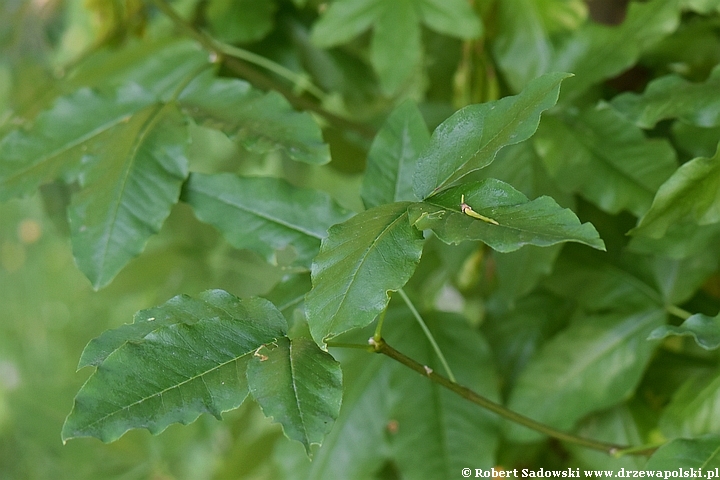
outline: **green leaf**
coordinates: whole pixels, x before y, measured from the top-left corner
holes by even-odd
[[[530,362],[520,376],[508,402],[508,408],[538,421],[566,431],[586,414],[612,406],[629,397],[635,389],[654,350],[654,344],[646,341],[647,335],[664,320],[663,310],[653,310],[632,315],[622,314],[611,314],[586,317],[579,320],[550,340]],[[506,433],[514,441],[527,442],[539,439],[541,435],[515,424],[507,424]]]
[[[498,418],[459,396],[398,364],[394,366],[390,380],[392,398],[390,414],[395,429],[390,432],[390,449],[393,460],[405,477],[442,480],[454,477],[472,459],[476,468],[488,469],[497,464],[498,432]],[[463,317],[453,314],[433,314],[425,317],[427,324],[460,383],[488,398],[498,402],[498,385],[488,343]],[[393,334],[387,334],[388,343],[406,355],[438,371],[442,368],[435,354],[414,319],[406,313],[401,319],[388,313],[385,325],[392,326]]]
[[[418,165],[414,178],[414,192],[418,198],[425,199],[433,193],[473,171],[489,165],[502,147],[518,143],[530,137],[537,129],[541,113],[554,105],[557,100],[561,82],[572,75],[564,73],[550,73],[530,82],[520,94],[495,101],[482,104],[468,106],[460,110],[446,120],[433,132],[429,146],[418,161]]]
[[[396,0],[387,4],[383,14],[376,18],[370,51],[371,62],[378,75],[382,89],[390,95],[400,90],[409,79],[419,74],[421,70],[422,48],[420,25],[413,4],[413,0]]]
[[[294,160],[312,164],[324,164],[330,161],[329,148],[323,141],[320,129],[308,112],[295,112],[288,102],[277,92],[264,93],[251,87],[248,83],[235,79],[218,79],[208,73],[199,77],[185,88],[179,98],[180,104],[186,112],[197,120],[224,132],[250,151],[264,153],[274,150],[281,150]]]
[[[313,262],[312,269],[313,288],[306,298],[308,322],[313,337],[319,345],[332,337],[354,328],[366,326],[385,309],[389,301],[388,292],[402,288],[413,273],[420,259],[423,243],[422,233],[411,226],[407,216],[408,203],[401,202],[380,206],[361,213],[343,223],[330,228],[328,237],[323,240],[320,252]]]
[[[691,439],[676,439],[662,446],[652,456],[644,467],[645,470],[670,471],[676,471],[680,468],[702,468],[706,473],[712,469],[720,467],[720,435],[713,434]]]
[[[260,405],[265,415],[280,423],[286,436],[302,443],[310,456],[310,444],[321,444],[339,414],[342,397],[342,373],[339,365],[329,353],[322,351],[312,340],[301,338],[292,340],[282,337],[277,342],[265,345],[256,351],[247,368],[247,376],[249,389],[254,398]]]
[[[115,96],[102,95],[92,90],[84,88],[57,100],[52,108],[40,114],[29,129],[12,131],[0,141],[0,200],[6,200],[12,197],[28,195],[42,184],[66,174],[77,167],[84,155],[102,150],[104,144],[112,134],[113,129],[124,124],[137,112],[155,103],[157,98],[136,85],[130,84],[120,89]]]
[[[576,74],[577,78],[567,85],[564,95],[576,94],[601,81],[618,75],[636,63],[642,52],[661,39],[675,31],[679,22],[679,0],[653,0],[646,2],[630,2],[625,19],[621,25],[613,27],[592,23],[588,23],[559,46],[549,68],[550,71],[568,71]]]
[[[414,2],[419,14],[421,21],[431,29],[435,31],[449,36],[467,39],[476,38],[481,36],[483,32],[483,26],[478,17],[473,11],[471,4],[463,0],[420,0]]]
[[[451,188],[429,198],[425,202],[414,204],[409,209],[410,221],[421,230],[432,229],[440,239],[447,243],[458,243],[468,240],[480,240],[499,252],[511,252],[525,245],[547,246],[570,241],[582,243],[604,251],[604,244],[591,224],[581,224],[571,210],[561,208],[551,197],[541,197],[532,201],[511,186],[498,180],[487,179]],[[496,225],[461,212],[460,206],[463,195],[466,203],[477,213],[496,221]]]
[[[266,0],[215,0],[210,2],[206,11],[206,17],[210,27],[217,38],[227,43],[247,43],[260,40],[268,34],[273,28],[275,12],[277,8],[275,2]]]
[[[677,170],[658,190],[650,209],[641,219],[637,227],[631,230],[630,234],[659,238],[663,236],[671,225],[687,220],[690,220],[701,226],[720,222],[720,145],[713,158],[696,158],[680,166]]]
[[[188,173],[188,162],[185,151],[189,140],[183,117],[173,106],[153,105],[135,114],[127,122],[113,129],[111,137],[106,138],[103,147],[81,177],[83,189],[74,196],[68,210],[73,251],[78,266],[97,289],[108,284],[130,259],[142,252],[150,236],[158,232],[179,197],[182,184]]]
[[[497,252],[493,257],[497,269],[498,287],[493,297],[512,306],[515,300],[520,298],[531,292],[537,285],[540,280],[551,273],[554,264],[561,250],[563,245],[556,245],[542,248],[530,245],[515,251],[504,253]]]
[[[366,207],[371,208],[384,204],[402,201],[412,201],[416,199],[412,190],[412,179],[420,152],[425,148],[429,139],[429,133],[422,117],[416,105],[409,101],[400,106],[392,113],[376,136],[369,151],[366,171],[361,190],[361,194]]]
[[[313,27],[312,40],[317,46],[325,48],[346,43],[372,26],[374,30],[371,42],[370,57],[384,90],[391,95],[397,92],[421,69],[422,45],[420,35],[420,21],[424,22],[430,28],[455,37],[464,38],[474,38],[481,34],[481,24],[471,8],[462,0],[443,1],[433,0],[398,0],[391,2],[380,0],[338,0],[332,4]]]
[[[716,433],[720,427],[720,373],[714,371],[695,375],[682,384],[674,394],[671,401],[663,411],[659,423],[659,428],[667,438],[686,437],[692,437],[710,433]]]
[[[222,412],[239,407],[248,393],[244,370],[251,355],[260,347],[284,337],[286,328],[285,320],[275,307],[266,300],[256,298],[242,300],[218,289],[202,293],[197,299],[186,296],[175,297],[162,306],[139,312],[134,321],[137,327],[125,326],[116,331],[106,332],[88,346],[91,352],[83,355],[83,364],[102,362],[76,396],[73,409],[65,421],[62,433],[63,440],[84,436],[94,436],[105,442],[114,441],[131,428],[146,428],[153,434],[159,433],[173,422],[187,424],[193,421],[202,413],[210,413],[219,419]],[[157,326],[153,331],[139,325],[147,322]]]
[[[564,190],[578,193],[605,211],[613,214],[626,209],[638,216],[646,212],[652,202],[652,197],[660,186],[672,173],[676,167],[675,152],[666,140],[645,138],[642,131],[607,106],[602,105],[597,108],[585,110],[578,115],[547,116],[541,124],[533,141],[550,174]]]
[[[326,238],[328,228],[349,218],[349,213],[338,206],[327,194],[314,190],[297,188],[280,179],[241,177],[231,174],[206,175],[193,173],[183,191],[183,200],[190,204],[199,219],[218,228],[232,245],[238,248],[245,248],[255,251],[272,263],[277,263],[276,252],[292,245],[297,255],[295,263],[309,267],[312,259],[318,252],[321,239]]]
[[[659,327],[652,332],[648,338],[650,340],[661,339],[676,335],[685,336],[692,336],[698,345],[707,350],[714,350],[720,347],[720,314],[714,317],[712,317],[702,314],[696,314],[691,316],[679,326],[673,326],[667,325]]]
[[[688,123],[702,127],[713,127],[720,126],[720,67],[715,67],[705,83],[691,83],[677,75],[670,75],[656,79],[650,83],[642,94],[628,92],[617,96],[611,102],[612,106],[638,126],[646,129],[653,128],[659,121],[670,118],[678,118]]]

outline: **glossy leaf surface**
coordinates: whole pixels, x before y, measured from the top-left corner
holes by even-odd
[[[271,303],[261,299],[241,300],[223,291],[211,290],[202,294],[196,299],[185,296],[175,297],[162,306],[139,312],[135,318],[135,324],[158,321],[156,330],[140,332],[131,327],[121,328],[128,334],[124,341],[119,333],[107,333],[96,340],[90,347],[104,353],[88,355],[102,361],[75,398],[75,404],[63,427],[63,439],[85,436],[94,436],[106,442],[113,441],[132,428],[146,428],[156,435],[173,422],[190,423],[202,413],[210,413],[219,419],[222,412],[238,407],[247,395],[247,384],[244,373],[247,362],[255,350],[284,336],[287,327],[283,317]]]
[[[293,187],[282,179],[242,177],[230,174],[218,174],[212,175],[192,174],[184,190],[183,200],[189,203],[200,220],[217,227],[234,247],[251,249],[276,264],[276,251],[292,245],[297,255],[295,263],[309,268],[312,259],[318,252],[321,239],[326,238],[328,228],[347,219],[350,213],[341,208],[325,193],[313,190]]]
[[[367,168],[363,182],[361,193],[366,207],[370,208],[384,204],[402,201],[416,201],[412,188],[412,178],[416,168],[418,157],[429,141],[429,133],[422,117],[416,105],[410,101],[400,106],[392,113],[376,136],[368,155]]]
[[[720,222],[720,148],[712,158],[696,158],[680,166],[677,170],[658,190],[650,209],[641,219],[637,227],[630,232],[633,234],[659,238],[663,236],[670,226],[678,222],[688,220],[700,225],[706,225]]]
[[[445,243],[458,243],[469,240],[480,240],[499,252],[515,251],[524,245],[547,246],[570,241],[579,242],[603,250],[604,244],[591,224],[581,224],[573,212],[562,208],[549,197],[542,197],[532,201],[506,183],[491,179],[451,188],[409,208],[410,221],[420,229],[432,229]],[[477,213],[495,221],[497,225],[462,212],[460,206],[463,195],[466,203]]]
[[[661,339],[674,335],[691,336],[699,346],[707,350],[713,350],[720,347],[720,315],[713,317],[701,314],[695,314],[690,317],[679,326],[663,326],[653,331],[648,339]]]
[[[389,291],[395,291],[403,287],[414,271],[420,259],[423,243],[422,234],[409,223],[407,213],[408,203],[402,202],[380,206],[363,212],[343,223],[332,227],[327,238],[323,240],[320,252],[313,262],[312,269],[313,288],[306,299],[308,321],[313,338],[320,344],[330,338],[353,328],[367,326],[389,304]]]
[[[311,444],[320,444],[338,416],[342,398],[342,373],[339,365],[330,354],[321,350],[312,340],[301,338],[290,340],[283,337],[256,350],[247,368],[247,375],[249,390],[253,397],[260,405],[266,416],[271,417],[282,425],[285,435],[302,443],[309,455]]]
[[[440,189],[469,173],[489,165],[495,158],[499,150],[505,146],[515,144],[525,140],[535,133],[539,123],[541,113],[554,105],[557,100],[561,82],[572,75],[563,73],[551,73],[543,76],[529,83],[520,94],[484,104],[470,105],[458,111],[436,128],[432,135],[430,143],[420,158],[414,178],[414,191],[417,198],[424,199]]]

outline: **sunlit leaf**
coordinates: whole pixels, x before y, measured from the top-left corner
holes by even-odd
[[[342,398],[342,373],[339,365],[330,354],[321,350],[312,340],[301,338],[290,340],[284,337],[255,351],[247,369],[248,386],[253,398],[259,403],[265,414],[281,424],[286,436],[302,443],[309,455],[311,444],[320,444],[338,416]]]
[[[112,130],[112,135],[105,139],[102,152],[98,153],[81,177],[83,189],[74,196],[68,211],[74,255],[79,268],[89,279],[96,289],[108,284],[130,259],[142,252],[149,237],[158,232],[179,197],[181,185],[188,173],[188,162],[184,152],[189,141],[183,119],[173,106],[156,105],[146,108],[121,125]]]
[[[200,220],[212,224],[222,232],[227,240],[235,247],[250,249],[260,254],[272,263],[276,263],[276,251],[292,245],[297,255],[295,263],[308,267],[320,248],[320,241],[327,236],[328,228],[349,218],[349,213],[341,208],[325,193],[313,190],[294,187],[283,180],[274,178],[241,177],[231,174],[192,174],[183,192],[183,200],[189,203]]]
[[[379,205],[401,201],[412,201],[416,199],[412,190],[412,177],[421,151],[426,146],[429,139],[429,132],[419,111],[413,102],[407,102],[393,112],[377,135],[368,154],[368,162],[361,192],[366,207],[371,208]]]
[[[180,104],[188,114],[207,125],[222,131],[237,141],[248,150],[262,153],[274,150],[281,150],[294,160],[312,164],[323,164],[330,161],[328,146],[323,141],[320,129],[311,116],[305,112],[296,112],[280,94],[273,91],[266,93],[253,88],[246,82],[235,79],[216,79],[209,73],[201,76],[185,88],[179,98]]]
[[[133,328],[120,328],[128,334],[125,340],[117,332],[104,334],[91,345],[92,350],[103,350],[103,353],[88,355],[98,360],[105,357],[77,395],[72,411],[66,420],[62,434],[64,440],[84,436],[94,436],[105,442],[113,441],[131,428],[146,428],[155,435],[177,421],[184,424],[194,421],[201,413],[210,413],[219,419],[222,412],[238,407],[247,395],[247,384],[244,371],[248,360],[260,346],[277,341],[285,335],[286,323],[279,311],[266,300],[258,299],[241,300],[223,291],[214,290],[203,293],[196,299],[185,296],[175,297],[162,306],[139,312],[134,319],[136,324],[158,321],[156,330],[139,333]]]
[[[679,326],[666,325],[658,328],[652,332],[648,338],[649,340],[660,339],[675,335],[690,336],[695,340],[698,345],[707,350],[714,350],[720,347],[720,314],[714,317],[712,317],[702,314],[696,314],[691,316]]]
[[[720,467],[720,435],[712,434],[696,438],[688,439],[676,439],[660,447],[648,461],[644,467],[645,470],[677,471],[681,468],[702,468],[705,473],[714,469]]]
[[[654,238],[661,238],[671,225],[681,221],[690,220],[701,226],[720,222],[720,147],[712,158],[696,158],[680,166],[672,176],[660,186],[649,210],[641,219],[637,227],[631,230],[630,234],[647,236]]]
[[[654,344],[646,341],[647,335],[664,320],[664,313],[659,309],[631,315],[623,314],[612,314],[586,317],[579,320],[550,340],[530,362],[520,376],[508,402],[508,407],[533,419],[564,430],[572,428],[576,421],[588,413],[612,406],[629,397],[633,392],[641,377],[654,349]],[[540,434],[516,424],[507,423],[506,433],[512,440],[525,442],[540,439]]]
[[[419,160],[414,179],[414,192],[418,198],[425,199],[433,193],[469,173],[489,165],[502,147],[518,143],[530,137],[537,129],[541,113],[554,105],[557,100],[561,82],[572,75],[564,73],[552,73],[541,77],[529,83],[520,94],[495,101],[466,107],[457,112],[434,130],[429,145]]]
[[[642,94],[628,92],[617,96],[611,102],[612,106],[641,128],[653,128],[659,121],[670,118],[678,118],[686,122],[702,127],[714,127],[720,125],[720,67],[716,67],[704,83],[692,83],[675,74],[659,78],[650,83]]]
[[[582,224],[571,210],[562,208],[549,197],[541,197],[532,201],[506,183],[492,179],[488,179],[451,188],[410,207],[409,212],[411,222],[420,229],[432,229],[440,239],[448,243],[458,243],[468,240],[480,240],[499,252],[515,251],[524,245],[547,246],[570,241],[583,243],[597,249],[604,249],[604,244],[591,223]],[[461,211],[461,200],[464,196],[465,203],[477,214],[484,216],[486,220],[474,217]]]
[[[330,338],[353,328],[368,325],[389,304],[389,291],[395,291],[403,287],[414,271],[420,259],[423,244],[422,233],[410,225],[407,214],[408,203],[401,202],[381,206],[362,212],[343,223],[330,228],[328,237],[323,240],[320,252],[313,262],[312,269],[313,288],[306,298],[306,306],[308,321],[313,338],[320,344]]]

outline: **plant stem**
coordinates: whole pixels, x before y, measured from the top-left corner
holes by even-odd
[[[602,451],[610,455],[615,455],[621,452],[634,455],[650,455],[655,451],[655,447],[643,447],[640,451],[633,447],[603,442],[585,438],[555,429],[504,407],[451,380],[436,373],[427,367],[404,355],[390,346],[381,338],[379,342],[371,338],[370,343],[374,348],[374,352],[383,354],[393,359],[468,400],[509,420],[559,440],[592,449]]]
[[[374,350],[372,346],[360,344],[347,343],[339,342],[334,342],[330,341],[325,344],[329,347],[342,348],[361,349],[367,351],[373,352]]]
[[[311,84],[303,77],[278,64],[250,52],[218,42],[210,36],[196,29],[177,14],[173,8],[164,0],[151,0],[153,4],[169,18],[176,26],[198,42],[207,50],[214,53],[230,70],[262,89],[279,91],[296,108],[303,110],[310,110],[322,116],[332,124],[340,128],[354,131],[366,138],[371,139],[376,135],[374,129],[341,117],[330,112],[313,102],[296,94],[291,90],[287,88],[253,68],[246,61],[254,63],[270,70],[286,78],[289,71],[293,83],[304,87],[315,94],[320,93],[324,94],[319,88]],[[262,61],[258,62],[259,57]],[[269,68],[270,63],[273,67]]]
[[[457,382],[442,352],[429,329],[414,305],[406,294],[402,288],[398,290],[398,292],[405,302],[419,324],[439,359],[451,382]],[[382,341],[382,338],[375,338],[373,339]]]
[[[681,308],[671,304],[672,305],[667,305],[665,306],[665,310],[669,313],[678,317],[684,320],[686,320],[693,315],[689,312]]]

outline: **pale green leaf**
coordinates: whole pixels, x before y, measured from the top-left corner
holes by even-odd
[[[261,298],[242,300],[218,289],[202,293],[197,299],[186,296],[175,297],[162,306],[139,312],[135,318],[135,324],[158,321],[154,330],[122,326],[119,332],[107,332],[87,347],[95,352],[83,357],[102,362],[76,396],[73,408],[63,427],[62,436],[64,440],[85,436],[94,436],[106,442],[114,441],[131,428],[145,428],[155,435],[174,422],[189,424],[202,413],[210,413],[219,419],[222,412],[239,407],[247,395],[245,372],[247,361],[259,347],[285,337],[286,321],[273,305]]]
[[[419,74],[422,54],[421,32],[412,0],[395,0],[387,3],[383,13],[375,22],[370,52],[371,63],[378,75],[381,86],[386,93],[393,94],[399,90],[414,75]]]
[[[660,339],[675,335],[687,336],[691,336],[699,346],[707,350],[714,350],[720,347],[720,314],[712,317],[702,314],[696,314],[691,316],[679,326],[674,326],[668,325],[662,326],[653,331],[648,338],[649,340]]]
[[[711,433],[717,433],[720,429],[720,374],[716,372],[703,372],[689,379],[678,388],[670,402],[663,411],[659,421],[659,428],[667,438],[686,437],[693,437]]]
[[[571,75],[564,73],[551,73],[532,81],[520,94],[484,104],[472,105],[461,109],[444,122],[434,131],[429,145],[419,160],[414,179],[414,192],[418,198],[425,199],[433,193],[473,171],[489,165],[502,147],[518,143],[530,137],[537,129],[541,113],[554,105],[557,100],[561,82]]]
[[[73,199],[68,210],[73,251],[77,264],[96,289],[108,284],[130,259],[142,252],[150,236],[158,232],[179,197],[181,186],[188,173],[188,164],[185,151],[189,141],[183,118],[173,106],[153,105],[135,114],[126,122],[113,129],[98,149],[91,165],[85,166],[86,172],[81,177],[83,188]]]
[[[23,196],[32,192],[42,184],[68,173],[78,165],[83,156],[98,149],[116,127],[121,126],[131,118],[133,114],[155,103],[156,97],[136,85],[127,85],[118,91],[116,96],[103,95],[86,88],[81,89],[72,94],[58,99],[52,108],[40,114],[29,129],[12,131],[0,141],[0,199],[4,200],[16,196]]]
[[[275,12],[277,8],[275,2],[267,0],[215,0],[210,2],[206,11],[206,18],[212,31],[218,39],[230,43],[247,43],[260,40],[270,32],[273,28]]]
[[[463,0],[416,0],[413,2],[418,10],[421,21],[430,28],[438,32],[449,36],[467,39],[476,38],[482,35],[483,31],[483,27],[478,16],[474,13],[470,3]]]
[[[588,223],[582,224],[571,210],[561,208],[551,197],[541,197],[531,201],[511,186],[498,180],[488,179],[478,182],[468,183],[445,190],[421,203],[414,204],[409,208],[410,221],[421,230],[432,229],[439,238],[447,243],[458,243],[469,240],[480,240],[499,252],[511,252],[525,245],[547,246],[569,241],[578,242],[603,250],[604,244],[594,227]],[[487,218],[475,218],[466,212],[461,212],[461,200],[464,196],[465,203],[471,207],[472,211]]]
[[[541,350],[529,363],[520,376],[508,402],[508,408],[541,422],[563,430],[570,430],[577,421],[588,413],[612,406],[628,398],[638,384],[654,350],[654,344],[646,341],[647,335],[664,320],[663,310],[653,310],[632,315],[624,314],[611,314],[586,317],[578,320],[543,346]],[[542,435],[516,424],[507,423],[506,434],[514,441],[525,442],[537,440]]]
[[[323,240],[320,252],[313,262],[312,269],[313,288],[306,297],[306,308],[308,321],[313,338],[320,344],[324,343],[327,339],[354,328],[368,325],[389,303],[389,291],[395,291],[403,287],[414,271],[420,259],[423,243],[422,234],[409,224],[407,214],[408,203],[401,202],[380,206],[361,213],[343,223],[330,228],[328,237]]]
[[[329,353],[322,351],[312,340],[301,338],[290,340],[283,337],[271,344],[267,344],[257,350],[247,368],[247,375],[249,391],[262,408],[265,415],[280,423],[286,436],[303,444],[309,456],[311,444],[320,444],[338,416],[342,398],[342,374],[340,366]]]
[[[312,164],[323,164],[330,162],[329,147],[324,143],[320,129],[308,112],[296,112],[286,100],[277,92],[264,93],[251,87],[248,83],[235,79],[219,79],[208,73],[200,76],[184,89],[179,98],[179,103],[187,113],[199,121],[224,132],[250,151],[262,153],[274,150],[281,150],[294,160]]]
[[[550,174],[564,190],[578,193],[610,214],[626,209],[638,216],[646,212],[656,191],[676,168],[675,152],[666,140],[645,138],[643,132],[608,107],[602,105],[598,108],[585,110],[578,115],[547,116],[541,124],[533,141]]]
[[[370,208],[384,204],[402,201],[414,201],[415,197],[412,188],[412,179],[420,153],[428,143],[429,133],[422,117],[415,104],[409,101],[396,109],[389,117],[376,136],[371,146],[368,156],[367,168],[361,190],[361,194],[366,207]]]
[[[690,10],[693,10],[699,13],[706,14],[710,13],[714,11],[720,11],[720,1],[716,0],[683,0],[683,7]]]
[[[706,473],[720,467],[720,435],[713,434],[691,439],[676,439],[660,447],[648,461],[644,468],[646,470],[678,472],[680,468],[702,468]]]
[[[283,180],[274,178],[242,177],[231,174],[192,174],[183,192],[183,200],[190,204],[199,219],[218,228],[232,245],[238,248],[245,248],[255,251],[272,263],[277,263],[276,252],[291,245],[298,256],[294,260],[297,264],[309,267],[312,259],[318,252],[321,239],[326,238],[328,227],[348,219],[350,214],[340,207],[325,193],[313,190],[294,187]]]
[[[670,118],[678,118],[686,122],[702,127],[715,127],[720,125],[720,67],[716,67],[706,81],[702,83],[692,83],[675,74],[659,78],[651,82],[642,94],[638,94],[629,92],[619,95],[612,100],[612,106],[637,125],[643,128],[653,128],[659,121]]]
[[[377,17],[381,15],[386,7],[383,0],[340,0],[333,2],[313,26],[311,37],[312,41],[319,47],[329,47],[345,43],[369,28]]]
[[[679,222],[690,220],[701,226],[720,222],[720,147],[712,158],[701,157],[692,160],[679,167],[666,182],[662,184],[656,194],[650,209],[641,219],[637,227],[629,232],[634,235],[640,235],[656,238],[662,237],[671,226]]]

